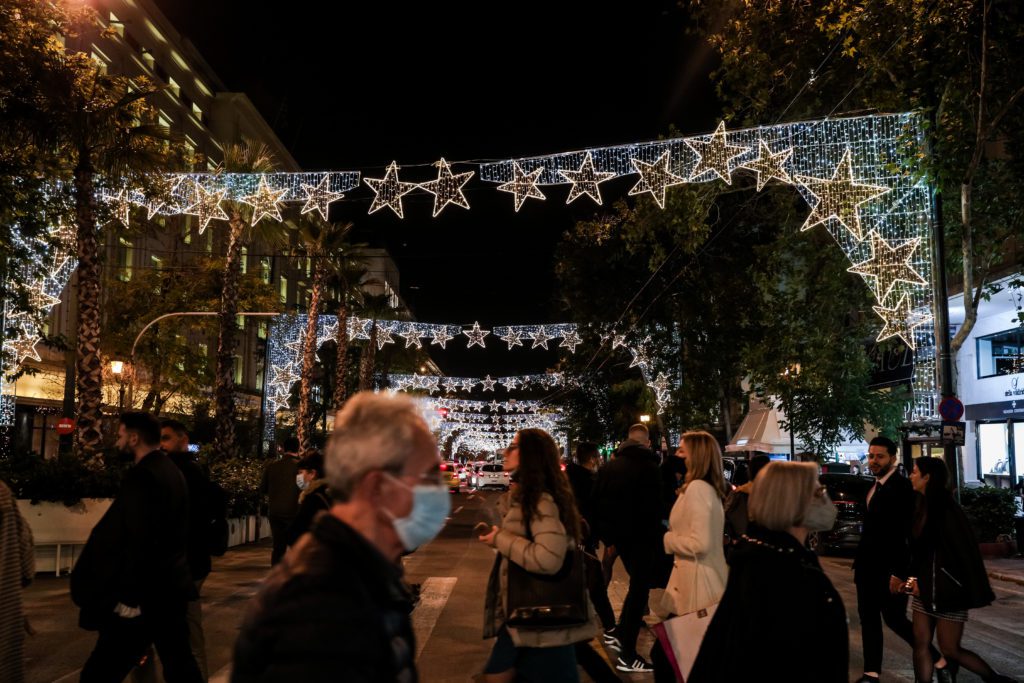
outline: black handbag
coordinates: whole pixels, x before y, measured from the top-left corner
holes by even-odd
[[[507,586],[507,626],[531,629],[561,628],[584,625],[589,620],[584,562],[584,551],[580,546],[568,548],[563,565],[557,573],[548,575],[531,572],[508,559]],[[528,527],[527,538],[533,540]]]

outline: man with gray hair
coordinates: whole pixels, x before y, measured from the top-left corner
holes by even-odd
[[[415,403],[408,398],[363,392],[350,399],[338,414],[325,454],[326,479],[335,501],[328,514],[322,514],[275,568],[251,604],[235,647],[232,681],[238,683],[283,681],[417,681],[413,635],[409,617],[413,601],[401,582],[400,556],[431,540],[442,529],[450,510],[449,495],[442,479],[437,445]]]

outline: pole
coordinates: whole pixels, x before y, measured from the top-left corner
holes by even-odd
[[[789,427],[790,453],[790,461],[796,461],[794,428],[793,419],[793,402],[792,389],[789,393],[788,407],[787,409],[789,412],[788,416]]]

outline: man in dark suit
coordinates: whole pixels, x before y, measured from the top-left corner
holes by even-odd
[[[853,565],[864,654],[864,674],[857,683],[878,683],[880,675],[883,655],[883,640],[882,621],[909,645],[913,645],[912,625],[906,615],[908,595],[901,590],[909,574],[910,560],[909,542],[915,503],[914,492],[909,480],[896,473],[897,445],[891,440],[880,435],[869,443],[868,467],[877,480],[868,493],[863,530]],[[934,661],[941,655],[932,647]]]
[[[138,662],[150,644],[154,644],[163,665],[164,679],[170,683],[196,683],[203,680],[190,647],[185,604],[197,595],[189,573],[186,557],[188,498],[184,477],[171,460],[159,450],[160,426],[148,413],[131,412],[121,415],[116,448],[134,464],[126,473],[117,497],[90,535],[71,577],[72,600],[80,607],[80,626],[99,632],[97,643],[81,672],[82,683],[119,683]]]

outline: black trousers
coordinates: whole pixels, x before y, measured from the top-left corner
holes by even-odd
[[[169,683],[202,683],[203,679],[191,649],[185,602],[148,608],[144,605],[142,616],[130,619],[122,618],[111,612],[99,629],[99,636],[95,647],[82,670],[80,678],[81,683],[120,683],[140,661],[150,644],[154,645],[162,663],[164,679]]]
[[[601,622],[602,628],[608,630],[615,627],[615,615],[609,599],[601,562],[596,556],[597,548],[586,548],[585,563],[586,578],[589,597]]]
[[[638,543],[625,545],[616,545],[619,555],[629,575],[629,586],[620,614],[616,630],[622,647],[621,657],[627,661],[636,654],[636,641],[647,607],[652,578],[656,575],[656,558],[653,544]]]
[[[276,565],[284,555],[287,549],[288,535],[289,528],[294,518],[290,517],[271,517],[269,520],[271,528],[273,548],[271,558],[271,566]]]
[[[912,624],[907,615],[908,596],[904,594],[892,594],[889,589],[889,576],[882,577],[857,577],[856,584],[858,613],[861,623],[864,660],[864,671],[881,673],[883,654],[883,622],[898,636],[912,647],[914,642]],[[933,661],[937,661],[941,656],[934,646],[930,646]]]

